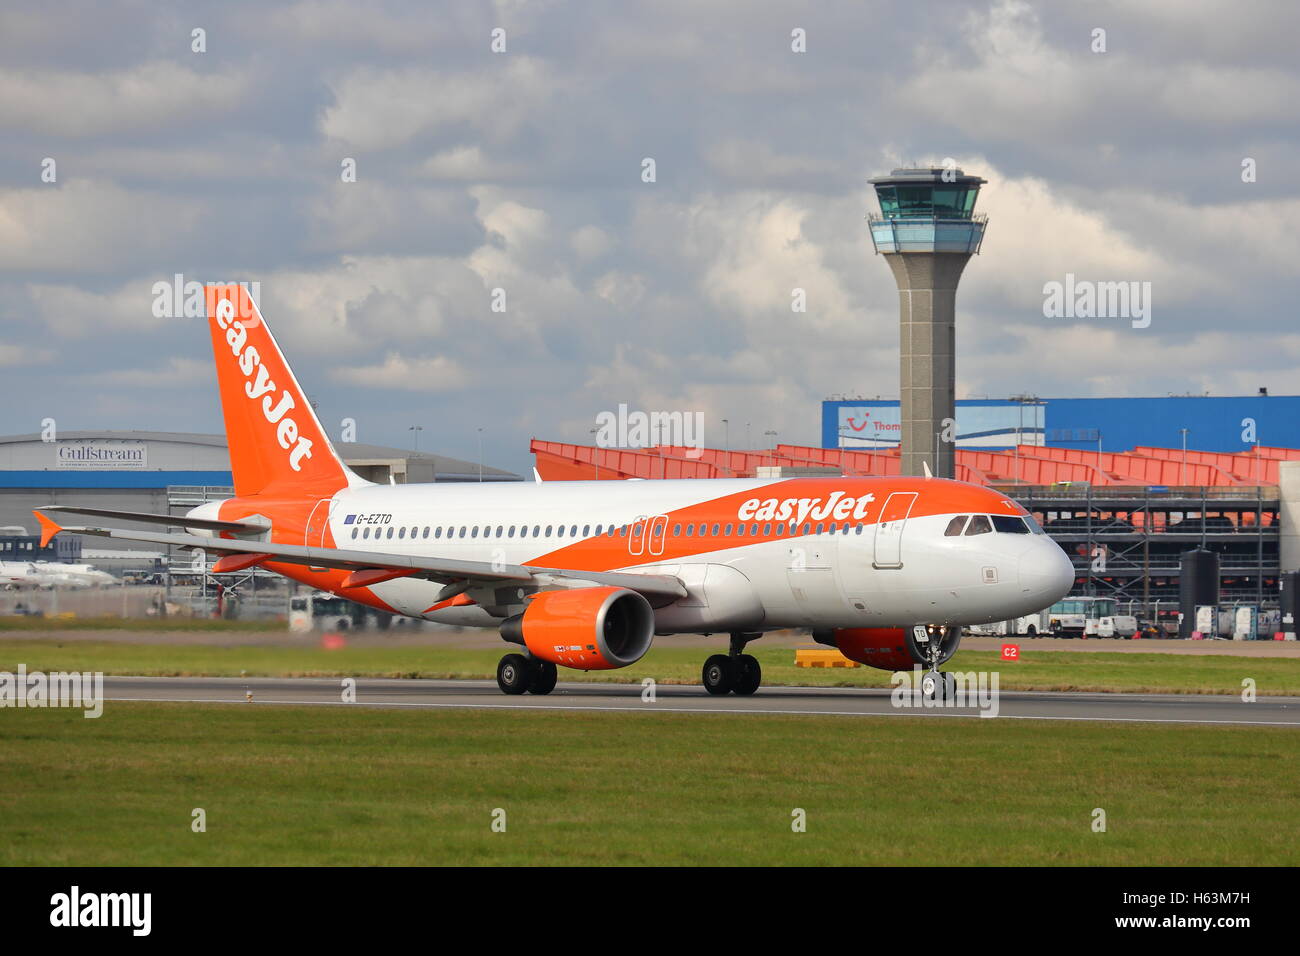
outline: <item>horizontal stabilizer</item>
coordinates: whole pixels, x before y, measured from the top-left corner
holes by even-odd
[[[260,533],[269,529],[269,523],[253,521],[232,521],[213,519],[193,518],[180,515],[167,515],[61,505],[49,505],[40,507],[36,513],[39,520],[41,512],[47,512],[113,518],[125,521],[209,530],[218,532],[245,533]]]

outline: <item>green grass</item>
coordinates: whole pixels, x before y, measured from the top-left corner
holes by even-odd
[[[115,615],[99,616],[46,616],[0,615],[0,632],[10,631],[25,632],[47,632],[81,630],[127,630],[135,632],[284,632],[286,626],[283,621],[269,620],[244,621],[207,618],[151,617],[123,618]]]
[[[1300,752],[1292,729],[782,716],[577,713],[111,703],[98,721],[69,710],[0,710],[0,865],[319,864],[822,864],[1300,865]],[[1107,814],[1107,833],[1091,832],[1092,812],[1100,806]],[[191,832],[191,810],[206,810],[207,833]],[[791,832],[793,808],[807,811],[807,833]],[[494,808],[506,810],[507,833],[489,829]]]
[[[32,671],[86,670],[117,674],[176,676],[346,676],[493,678],[498,659],[509,648],[488,635],[481,650],[434,647],[351,647],[328,651],[306,638],[302,647],[186,645],[19,639],[0,640],[0,670],[14,671],[21,661]],[[1002,690],[1065,690],[1241,694],[1243,678],[1254,678],[1259,695],[1300,695],[1300,659],[1194,655],[1088,652],[1038,652],[1024,643],[1020,662],[1004,662],[992,651],[958,651],[948,670],[998,670]],[[562,680],[635,682],[650,676],[663,683],[698,683],[703,660],[712,651],[699,647],[674,647],[664,638],[638,664],[621,670],[584,673],[563,669]],[[765,684],[774,685],[889,687],[890,674],[872,668],[796,668],[792,648],[762,648],[760,641],[750,647],[762,664]]]

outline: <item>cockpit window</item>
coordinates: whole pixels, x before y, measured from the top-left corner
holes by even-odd
[[[966,529],[965,534],[969,536],[986,533],[990,533],[993,529],[988,516],[984,515],[974,515]]]
[[[1023,519],[1025,523],[1029,528],[1032,534],[1045,534],[1045,532],[1041,526],[1032,515],[1025,515]]]
[[[992,520],[996,531],[1003,533],[1028,534],[1029,530],[1021,517],[1017,516],[997,515],[993,515]]]
[[[951,519],[944,533],[945,536],[959,536],[961,535],[969,516],[965,515],[961,515]]]

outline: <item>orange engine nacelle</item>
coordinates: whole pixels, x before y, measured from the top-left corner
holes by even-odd
[[[637,592],[617,587],[593,587],[565,590],[544,591],[534,595],[523,614],[509,618],[500,625],[504,640],[524,645],[534,657],[562,666],[584,670],[614,669],[634,664],[648,651],[654,635],[654,613],[647,600]]]
[[[895,627],[891,628],[856,628],[814,632],[813,636],[818,642],[836,647],[848,659],[873,667],[889,671],[910,670],[916,665],[926,663],[926,656],[916,638],[914,628]],[[960,627],[930,628],[927,642],[936,641],[938,658],[936,664],[945,663],[955,652],[960,641]]]

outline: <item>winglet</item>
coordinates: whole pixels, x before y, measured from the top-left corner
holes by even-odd
[[[44,548],[48,547],[50,540],[64,529],[51,519],[47,517],[39,511],[33,511],[41,529],[41,538],[40,547]]]
[[[926,478],[933,478],[933,474],[927,460],[922,462]]]

